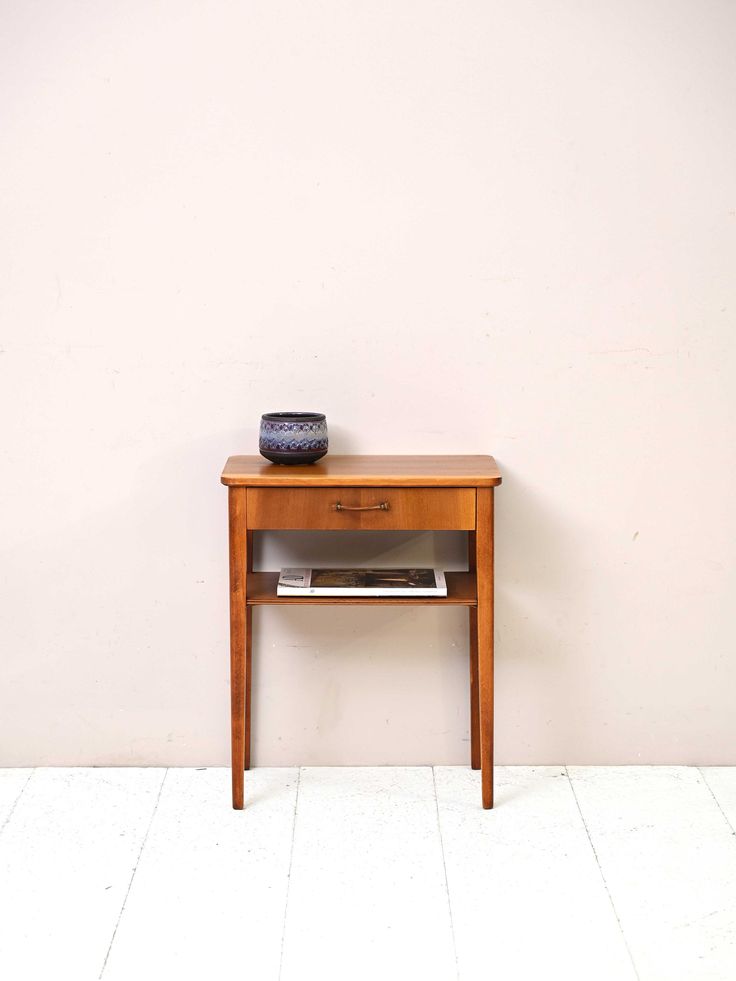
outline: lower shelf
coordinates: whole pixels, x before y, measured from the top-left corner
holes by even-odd
[[[336,597],[316,597],[312,596],[298,597],[284,597],[276,595],[279,572],[252,572],[247,575],[247,605],[263,605],[268,604],[293,605],[442,605],[477,606],[476,575],[472,572],[445,572],[448,593],[447,597],[362,597],[358,596]]]

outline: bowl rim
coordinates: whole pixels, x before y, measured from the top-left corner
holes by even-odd
[[[298,411],[292,412],[287,412],[274,412],[264,413],[261,418],[266,421],[284,421],[288,420],[299,421],[324,421],[326,417],[323,413],[313,412],[302,412]]]

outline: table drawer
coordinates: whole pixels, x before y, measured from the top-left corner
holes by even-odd
[[[475,488],[412,488],[350,487],[314,488],[250,487],[247,492],[247,526],[251,529],[398,530],[471,530],[475,528],[476,504]]]

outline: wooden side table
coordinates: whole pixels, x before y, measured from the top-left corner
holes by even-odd
[[[244,771],[250,767],[252,607],[265,604],[406,605],[468,606],[470,637],[470,715],[472,768],[481,770],[483,808],[493,807],[493,707],[494,513],[493,488],[501,483],[501,476],[491,456],[328,456],[316,464],[307,466],[275,466],[259,456],[234,456],[228,459],[220,480],[229,488],[232,797],[235,810],[244,808]],[[374,530],[460,530],[468,532],[468,572],[447,572],[447,597],[277,597],[278,572],[252,571],[252,532],[271,529]]]

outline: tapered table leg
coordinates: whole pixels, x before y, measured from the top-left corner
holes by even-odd
[[[244,711],[244,770],[250,770],[251,748],[251,704],[252,682],[252,637],[253,607],[246,605],[245,650],[245,688]],[[249,530],[246,534],[247,553],[246,560],[246,567],[248,572],[253,572],[253,531]]]
[[[469,606],[469,654],[470,698],[470,729],[471,769],[476,770],[480,769],[479,695],[478,663],[477,624],[477,609]],[[476,571],[476,537],[475,532],[468,532],[468,563],[469,571]]]
[[[494,577],[493,562],[494,542],[493,521],[494,517],[492,488],[478,488],[477,493],[476,549],[477,607],[476,611],[479,691],[480,753],[482,793],[482,802],[485,809],[493,808],[493,756],[494,688],[493,640],[494,622]]]
[[[469,606],[469,651],[470,683],[470,731],[471,769],[479,770],[481,766],[480,741],[480,725],[479,716],[480,712],[478,662],[478,632],[477,610]]]
[[[251,746],[251,703],[252,681],[252,628],[253,606],[246,606],[245,659],[244,719],[244,770],[250,770]]]
[[[242,809],[244,805],[246,658],[246,592],[248,553],[248,542],[246,532],[246,487],[229,487],[229,546],[230,568],[230,643],[231,739],[232,800],[234,809]]]

